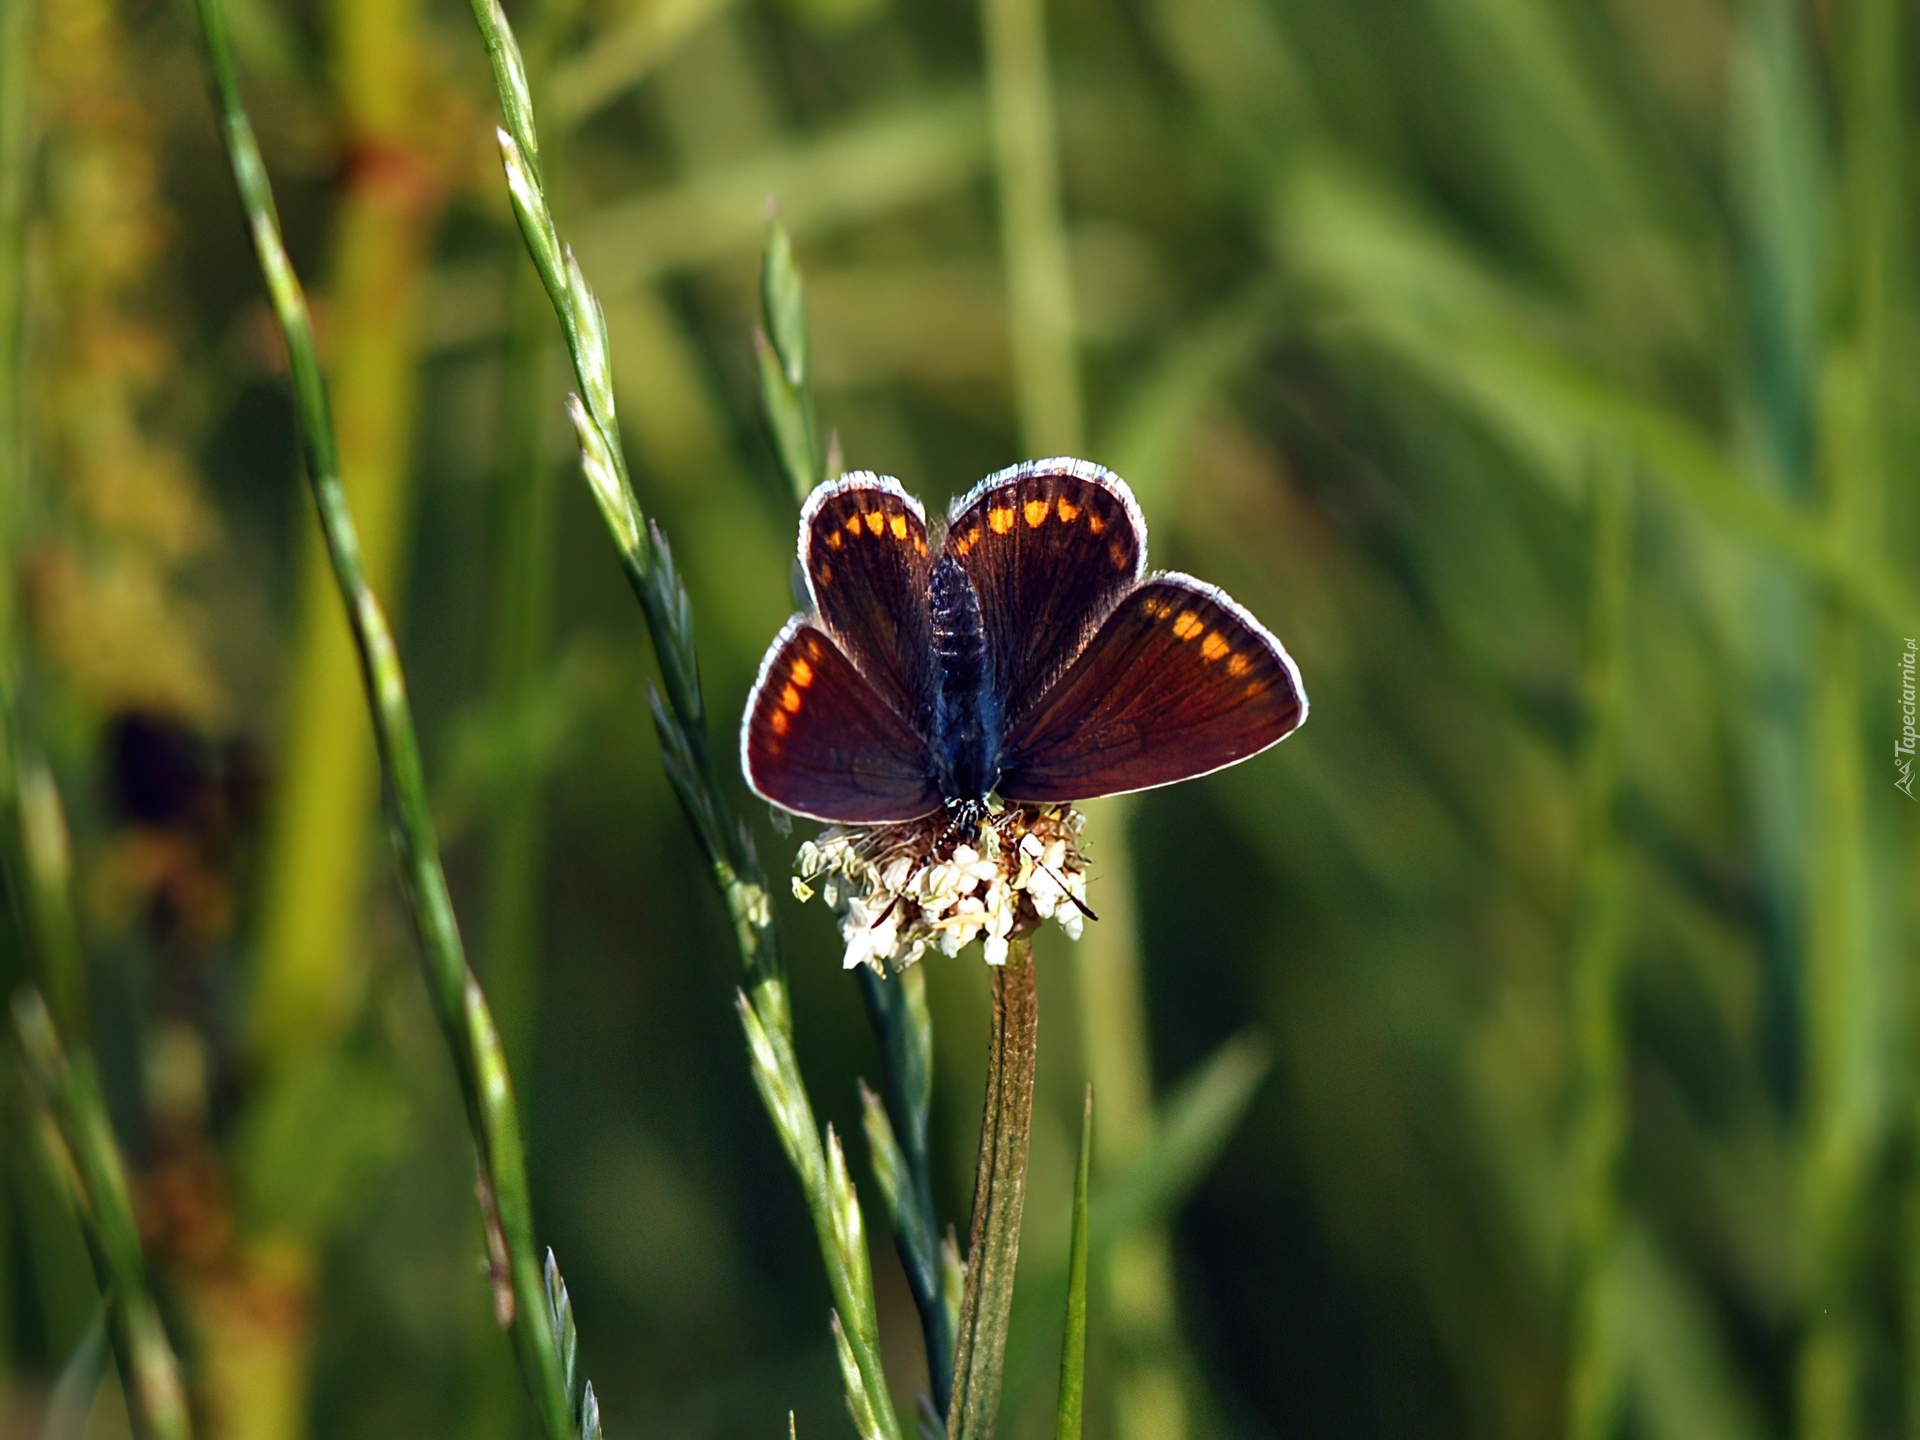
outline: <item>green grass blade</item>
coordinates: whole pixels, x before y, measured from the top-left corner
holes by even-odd
[[[1620,1170],[1629,1121],[1623,1007],[1624,876],[1615,816],[1619,803],[1621,753],[1629,710],[1628,631],[1631,615],[1633,516],[1632,476],[1616,456],[1595,475],[1593,490],[1591,595],[1585,692],[1586,722],[1581,768],[1583,853],[1571,983],[1575,1066],[1573,1265],[1574,1317],[1568,1388],[1568,1435],[1574,1440],[1608,1440],[1617,1419],[1618,1377],[1611,1359],[1617,1348],[1605,1331],[1612,1316],[1603,1300],[1620,1220]]]
[[[1170,1213],[1212,1166],[1239,1123],[1270,1066],[1272,1057],[1264,1038],[1248,1033],[1229,1040],[1168,1099],[1147,1152],[1095,1201],[1092,1219],[1092,1244],[1097,1252],[1138,1226]]]
[[[28,475],[27,418],[24,382],[28,215],[31,190],[33,147],[31,84],[36,0],[0,0],[0,562],[11,576]],[[0,689],[11,685],[14,660],[14,585],[0,586]]]
[[[764,240],[768,196],[779,199],[781,223],[793,237],[815,235],[959,192],[976,179],[987,159],[988,147],[980,95],[971,89],[937,92],[912,104],[879,108],[831,131],[698,176],[681,186],[606,205],[582,221],[574,244],[581,261],[607,296],[620,295],[675,271],[754,251]]]
[[[1244,1117],[1272,1062],[1269,1047],[1263,1037],[1249,1030],[1229,1040],[1179,1085],[1157,1114],[1147,1150],[1116,1178],[1103,1183],[1090,1197],[1088,1242],[1089,1266],[1097,1272],[1126,1238],[1169,1217],[1211,1168]],[[1040,1333],[1068,1290],[1068,1264],[1059,1262],[1024,1287],[1012,1328],[1023,1334]],[[1036,1348],[1021,1346],[1009,1364],[1005,1391],[1008,1402],[1015,1406],[1043,1379]]]
[[[104,1299],[96,1305],[79,1340],[63,1365],[49,1394],[40,1433],[42,1440],[85,1440],[88,1419],[104,1375],[108,1349],[108,1304]]]
[[[189,1440],[191,1427],[181,1370],[151,1293],[122,1160],[110,1126],[91,1053],[83,1046],[65,1049],[50,1012],[37,991],[25,990],[13,999],[14,1032],[44,1121],[43,1127],[80,1218],[106,1307],[110,1334],[136,1440]]]
[[[1091,1163],[1094,1102],[1093,1086],[1086,1086],[1082,1131],[1076,1173],[1068,1271],[1068,1296],[1062,1348],[1055,1440],[1079,1440],[1082,1434],[1087,1327],[1087,1294],[1089,1219],[1088,1193]]]
[[[951,1395],[955,1319],[946,1299],[940,1231],[933,1198],[928,1139],[932,1084],[932,1039],[923,972],[916,966],[899,975],[880,976],[861,966],[859,978],[868,1013],[881,1046],[886,1084],[884,1101],[863,1091],[870,1139],[874,1142],[876,1169],[880,1168],[882,1140],[894,1147],[897,1197],[891,1199],[897,1247],[920,1315],[933,1402],[939,1414],[945,1415]]]
[[[1084,445],[1083,405],[1076,344],[1071,267],[1061,197],[1055,119],[1043,10],[1037,0],[982,0],[981,10],[987,55],[989,108],[994,142],[1003,256],[1007,274],[1013,365],[1022,445],[1030,455],[1077,454]]]
[[[543,1431],[552,1440],[573,1440],[575,1422],[547,1309],[545,1286],[533,1244],[531,1211],[516,1107],[500,1043],[483,993],[466,960],[442,866],[413,719],[391,630],[362,572],[357,532],[341,485],[326,386],[302,287],[285,250],[271,187],[240,95],[221,0],[199,0],[198,12],[225,144],[261,269],[287,344],[302,451],[329,555],[353,633],[378,747],[402,887],[412,912],[430,996],[454,1060],[479,1161],[490,1252],[495,1260],[496,1311],[506,1322]],[[518,112],[530,117],[525,80],[515,55]]]

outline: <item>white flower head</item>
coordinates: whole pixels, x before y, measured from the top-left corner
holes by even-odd
[[[950,956],[978,938],[989,964],[1004,964],[1010,939],[1030,933],[1049,918],[1071,938],[1079,939],[1085,915],[1086,863],[1078,844],[1085,818],[1071,807],[1024,804],[981,814],[970,831],[945,812],[898,824],[832,826],[801,846],[795,860],[794,893],[804,901],[817,889],[838,914],[848,970],[865,963],[878,971],[905,968],[931,949]]]

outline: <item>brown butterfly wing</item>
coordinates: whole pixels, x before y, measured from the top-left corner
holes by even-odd
[[[753,791],[782,808],[825,821],[869,823],[914,819],[938,807],[941,798],[931,781],[927,756],[917,733],[879,695],[829,635],[802,614],[791,618],[769,649],[748,700],[741,733],[741,769]]]
[[[1145,789],[1203,775],[1250,757],[1293,732],[1307,717],[1307,699],[1296,667],[1279,642],[1221,590],[1170,572],[1144,581],[1119,603],[1070,666],[1010,732],[1004,748],[999,792],[1010,800],[1062,802]]]
[[[991,682],[1009,729],[1014,729],[1051,682],[1068,667],[1115,604],[1135,585],[1145,565],[1146,529],[1130,490],[1118,476],[1088,461],[1055,459],[1026,463],[988,478],[955,505],[943,546],[964,567],[979,598],[992,673]]]
[[[798,553],[819,621],[894,712],[911,723],[930,705],[933,681],[928,586],[932,562],[921,505],[893,479],[859,471],[813,491],[802,510]]]

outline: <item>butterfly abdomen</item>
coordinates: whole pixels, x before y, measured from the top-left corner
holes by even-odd
[[[940,787],[946,801],[983,799],[997,782],[1001,719],[991,693],[985,635],[978,596],[962,565],[946,555],[934,566],[928,587],[937,684],[930,730]]]

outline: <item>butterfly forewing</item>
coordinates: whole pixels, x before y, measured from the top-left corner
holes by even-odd
[[[912,819],[936,809],[942,798],[932,783],[926,750],[912,726],[882,699],[832,639],[805,616],[795,616],[771,646],[748,700],[741,741],[743,773],[756,793],[787,810],[827,821],[871,823]]]
[[[1016,728],[1036,700],[1073,660],[1111,609],[1137,581],[1145,559],[1145,528],[1129,490],[1112,472],[1085,461],[1062,459],[1032,462],[992,476],[955,505],[944,548],[961,562],[978,594],[992,672],[992,685],[1010,728]]]
[[[1063,802],[1149,788],[1201,775],[1252,756],[1283,738],[1303,722],[1308,707],[1297,669],[1278,641],[1221,591],[1185,576],[1169,574],[1145,580],[1118,604],[1070,667],[1009,732],[1003,756],[999,793],[1011,800]]]
[[[803,510],[800,527],[800,558],[821,627],[838,640],[846,654],[900,717],[911,722],[928,702],[932,678],[927,588],[932,561],[921,506],[893,480],[861,471],[814,490]]]

